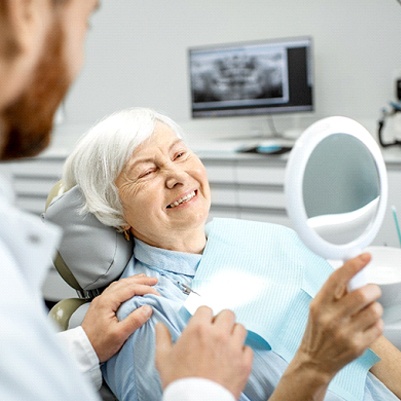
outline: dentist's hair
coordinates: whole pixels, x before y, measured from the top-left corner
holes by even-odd
[[[120,230],[127,224],[124,218],[122,205],[120,201],[117,188],[115,182],[127,162],[137,147],[154,133],[156,123],[160,122],[171,128],[179,139],[183,137],[181,129],[175,122],[168,117],[150,109],[144,108],[129,108],[112,114],[93,126],[78,142],[76,146],[64,164],[62,181],[64,192],[78,184],[82,192],[85,201],[80,212],[83,214],[91,212],[105,225],[114,227]]]

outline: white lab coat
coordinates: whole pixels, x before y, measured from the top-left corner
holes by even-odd
[[[41,288],[53,255],[55,247],[60,238],[60,230],[53,226],[43,224],[38,217],[17,210],[10,202],[11,193],[4,179],[0,178],[0,338],[0,399],[9,401],[32,400],[44,401],[65,400],[99,400],[93,385],[81,375],[74,362],[60,344],[48,319],[42,297]]]
[[[216,401],[236,401],[230,392],[220,385],[210,380],[199,378],[186,378],[174,382],[167,387],[163,395],[163,401]]]

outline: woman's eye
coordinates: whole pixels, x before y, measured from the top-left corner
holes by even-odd
[[[151,173],[152,175],[153,170],[148,170],[140,174],[139,178],[143,178],[150,175]]]
[[[178,159],[183,157],[186,153],[185,151],[180,151],[182,152],[178,152],[175,157],[175,159]]]

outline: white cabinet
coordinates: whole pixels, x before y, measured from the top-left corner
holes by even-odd
[[[40,215],[44,210],[47,197],[50,190],[56,182],[60,179],[63,165],[66,156],[62,153],[61,155],[43,156],[36,158],[14,162],[11,167],[14,189],[16,193],[16,202],[19,207],[27,211]]]
[[[285,210],[284,191],[284,179],[286,159],[281,156],[270,156],[238,154],[229,154],[219,155],[202,152],[200,156],[207,169],[212,193],[212,200],[211,217],[230,217],[271,222],[286,225],[290,224]]]
[[[401,219],[401,160],[399,161],[389,161],[386,163],[388,176],[388,187],[389,185],[388,203],[382,226],[374,242],[375,245],[383,245],[396,247],[400,247],[395,223],[392,211],[392,206],[395,206],[400,219]],[[401,220],[400,221],[401,226]]]

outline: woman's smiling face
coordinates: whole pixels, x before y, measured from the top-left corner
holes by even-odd
[[[162,123],[158,122],[151,137],[138,146],[118,177],[116,183],[123,208],[125,219],[135,237],[151,245],[162,248],[186,251],[180,248],[180,243],[187,243],[189,238],[198,238],[199,233],[204,236],[204,226],[208,216],[211,200],[210,189],[205,168],[200,160],[175,133],[171,128]]]

